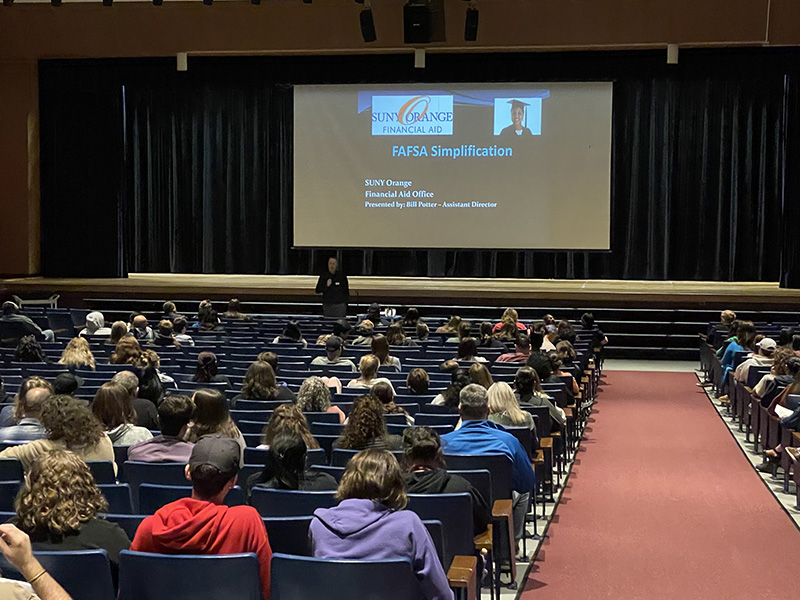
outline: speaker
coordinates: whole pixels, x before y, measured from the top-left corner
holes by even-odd
[[[373,14],[371,8],[360,11],[360,23],[361,31],[364,42],[368,43],[376,41],[377,38],[374,23]]]
[[[468,8],[466,14],[464,40],[467,41],[476,41],[477,37],[479,20],[479,12],[477,8]]]
[[[404,6],[404,42],[408,44],[421,44],[442,41],[446,41],[445,34],[444,6],[442,0],[409,0]]]

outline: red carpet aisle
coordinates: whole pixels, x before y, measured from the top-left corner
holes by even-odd
[[[800,556],[800,533],[754,472],[690,373],[655,373],[607,372],[599,403],[566,491],[544,544],[545,560],[535,564],[522,596],[522,600],[648,599],[680,600],[685,599],[723,600],[785,597],[793,586],[795,557]]]

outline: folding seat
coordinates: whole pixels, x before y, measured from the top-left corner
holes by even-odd
[[[133,514],[133,499],[130,487],[127,483],[99,484],[98,487],[105,497],[109,505],[109,512],[115,514]]]
[[[36,558],[47,571],[64,589],[75,600],[114,600],[116,596],[113,585],[110,562],[106,551],[101,549],[88,550],[35,552]]]
[[[329,508],[337,505],[339,500],[335,498],[335,491],[303,491],[270,489],[254,487],[251,493],[250,504],[264,517],[311,516],[316,508]]]
[[[297,517],[263,517],[272,552],[300,556],[311,556],[311,550],[308,530],[312,519],[311,515]]]

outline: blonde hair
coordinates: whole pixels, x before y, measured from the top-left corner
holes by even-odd
[[[480,363],[473,363],[470,367],[468,373],[471,382],[478,384],[489,390],[494,383],[491,374],[486,366]]]
[[[19,521],[20,528],[30,534],[45,535],[59,540],[69,533],[79,531],[82,525],[94,518],[99,513],[108,512],[108,504],[95,482],[87,464],[75,454],[67,450],[53,450],[37,457],[33,462],[29,471],[27,481],[14,503]]]
[[[84,338],[80,337],[75,337],[69,341],[58,362],[60,364],[80,366],[84,366],[88,365],[91,369],[95,369],[95,360],[90,348],[88,341]]]
[[[345,472],[339,485],[336,496],[341,500],[352,498],[368,499],[394,510],[402,510],[408,503],[405,480],[399,465],[393,454],[389,451],[372,449],[360,452],[350,459]]]
[[[380,362],[379,358],[373,354],[367,354],[360,359],[359,366],[359,371],[360,371],[362,380],[366,381],[370,381],[376,377],[377,375]]]
[[[490,387],[488,391],[488,406],[491,414],[495,414],[506,413],[514,425],[524,425],[528,422],[525,414],[520,408],[517,400],[510,386],[504,382],[497,382]]]

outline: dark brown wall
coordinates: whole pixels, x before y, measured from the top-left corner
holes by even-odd
[[[36,62],[39,58],[169,56],[178,52],[227,53],[331,53],[411,51],[402,43],[402,7],[406,0],[372,0],[378,41],[368,46],[361,39],[358,23],[359,6],[352,0],[319,0],[309,5],[296,0],[267,0],[259,7],[244,1],[225,0],[207,8],[199,2],[167,2],[160,8],[147,2],[119,3],[108,9],[98,2],[70,4],[68,0],[59,9],[46,4],[18,4],[0,8],[0,189],[3,210],[0,222],[0,274],[27,274],[39,272],[39,219],[37,79]],[[478,42],[463,42],[464,1],[445,0],[448,42],[432,45],[430,49],[533,50],[658,47],[675,42],[689,47],[778,44],[800,45],[800,16],[795,0],[504,0],[481,0]]]

